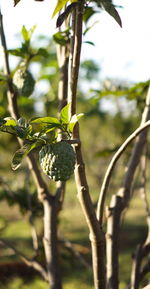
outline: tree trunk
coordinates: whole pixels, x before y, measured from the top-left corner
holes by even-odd
[[[45,255],[47,267],[48,277],[51,289],[62,289],[61,276],[60,271],[60,267],[58,253],[58,249],[57,228],[57,214],[58,208],[57,204],[58,204],[57,200],[54,196],[53,202],[50,203],[48,199],[47,198],[43,201],[44,213],[44,236],[43,241],[44,245]]]

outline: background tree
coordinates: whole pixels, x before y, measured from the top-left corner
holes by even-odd
[[[36,109],[35,103],[19,93],[14,86],[14,77],[16,72],[10,72],[7,50],[1,15],[1,36],[4,53],[4,72],[1,76],[2,83],[7,84],[7,94],[8,108],[11,118],[6,118],[4,110],[1,120],[1,131],[7,132],[14,141],[14,135],[16,135],[21,146],[13,158],[12,165],[15,169],[19,167],[23,157],[27,155],[29,169],[33,176],[41,205],[39,205],[35,192],[31,195],[29,187],[26,193],[20,197],[19,190],[15,193],[2,178],[2,199],[6,199],[10,202],[18,203],[21,209],[28,213],[33,235],[34,259],[30,259],[2,238],[1,242],[16,252],[27,264],[37,270],[50,285],[50,288],[62,288],[58,250],[57,228],[58,220],[58,215],[63,205],[65,192],[65,182],[61,180],[56,183],[55,193],[50,192],[55,189],[53,183],[49,186],[49,182],[42,176],[36,161],[37,155],[37,149],[49,142],[55,142],[59,132],[59,138],[73,145],[76,155],[76,162],[75,177],[79,200],[89,229],[92,252],[92,256],[94,283],[95,288],[118,288],[118,253],[120,230],[120,221],[130,199],[134,175],[147,139],[147,128],[149,124],[149,93],[147,94],[141,126],[129,137],[117,151],[118,146],[121,140],[112,134],[115,141],[112,148],[107,147],[100,151],[96,145],[93,153],[98,156],[108,154],[117,150],[110,164],[106,173],[97,205],[97,216],[89,191],[81,147],[78,119],[82,116],[76,114],[77,98],[77,93],[80,95],[79,106],[86,108],[88,124],[88,114],[97,116],[95,122],[103,121],[110,128],[110,122],[113,129],[116,120],[123,120],[121,133],[126,137],[129,130],[125,130],[128,118],[123,116],[119,110],[115,118],[103,112],[100,106],[101,100],[107,96],[130,95],[140,88],[142,92],[147,89],[149,82],[141,84],[130,89],[123,87],[116,87],[112,91],[105,87],[105,91],[92,91],[96,95],[87,101],[83,96],[82,91],[76,92],[79,74],[83,19],[84,14],[86,25],[90,16],[95,13],[95,1],[87,5],[82,1],[69,4],[67,0],[57,4],[54,15],[59,12],[57,23],[59,31],[52,37],[57,44],[57,52],[58,66],[52,49],[41,49],[36,50],[31,47],[31,37],[33,29],[27,31],[25,27],[21,28],[24,41],[21,48],[8,51],[14,55],[19,56],[21,59],[16,70],[23,69],[28,70],[32,61],[43,61],[41,68],[42,78],[49,79],[51,98],[53,94],[53,103],[45,94],[43,103],[47,117],[37,117],[28,121],[19,117],[28,112],[27,118],[31,116]],[[139,133],[140,135],[131,154],[130,150],[123,161],[130,157],[128,168],[126,173],[123,187],[112,199],[106,215],[107,231],[106,235],[103,219],[106,195],[110,179],[115,165],[127,146]],[[134,261],[130,288],[138,288],[141,279],[149,263],[148,261],[141,269],[142,260],[149,251],[149,242],[148,238],[137,250],[137,256]],[[43,231],[44,266],[39,253],[39,243],[33,220],[40,215],[42,211],[44,216]],[[113,4],[109,1],[101,1],[97,6],[103,7],[121,26],[121,20]],[[55,74],[49,75],[43,74],[47,63],[52,69],[52,62],[55,69]],[[89,71],[97,72],[97,68],[90,62],[82,65],[83,68],[90,66]],[[50,117],[49,113],[56,112],[56,104],[59,108],[59,118]],[[146,161],[142,161],[142,187],[145,183],[144,170]],[[147,216],[149,211],[145,190],[141,191],[144,197]],[[134,127],[138,116],[136,115],[128,120]],[[58,84],[54,80],[60,68],[60,79]],[[93,146],[93,138],[86,153],[88,156]],[[87,158],[87,162],[93,162],[93,158]],[[108,251],[105,257],[105,243]],[[95,179],[98,179],[98,174],[93,174]],[[104,140],[108,139],[104,131]],[[34,155],[30,151],[36,148]],[[84,264],[88,264],[78,255]],[[97,136],[98,127],[94,133]],[[47,104],[51,104],[49,109]],[[87,69],[87,78],[89,74]]]

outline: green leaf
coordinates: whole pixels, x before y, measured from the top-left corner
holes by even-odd
[[[19,126],[26,127],[26,120],[22,117],[18,119],[17,122]]]
[[[25,129],[22,128],[18,126],[14,126],[13,128],[17,136],[22,139],[25,139],[27,134]]]
[[[39,142],[39,140],[33,143],[26,144],[20,149],[16,151],[13,157],[12,161],[11,166],[13,170],[17,170],[20,166],[24,157],[28,155],[30,151],[37,147],[43,144],[43,141],[40,140]]]
[[[6,122],[7,121],[2,118],[0,118],[0,126],[3,126]]]
[[[0,81],[7,81],[7,76],[3,74],[0,73]]]
[[[85,7],[85,11],[83,17],[84,22],[87,23],[92,16],[96,13],[99,13],[96,11],[91,7]]]
[[[95,46],[94,42],[90,41],[84,41],[85,44],[89,44],[90,45]]]
[[[64,32],[58,32],[53,35],[53,40],[60,45],[63,45],[61,46],[66,45],[66,43],[67,43],[69,39],[68,40],[68,35]]]
[[[12,161],[11,166],[13,170],[17,170],[20,166],[25,155],[27,155],[28,147],[26,144],[25,146],[24,146],[20,149],[16,151],[13,157]]]
[[[72,116],[72,117],[67,128],[68,131],[72,133],[73,131],[73,129],[75,125],[82,116],[83,118],[83,115],[85,114],[81,113],[77,115],[76,114]]]
[[[63,107],[60,113],[60,120],[62,124],[68,124],[69,122],[69,117],[70,103],[69,103],[64,107]]]
[[[8,53],[12,55],[20,57],[24,57],[25,55],[25,50],[24,52],[22,48],[18,48],[16,49],[12,49],[8,50]]]
[[[115,8],[113,4],[108,0],[101,0],[102,5],[103,7],[106,11],[106,12],[112,16],[120,26],[121,28],[122,26],[122,22],[120,16],[118,12]]]
[[[40,118],[35,118],[30,121],[31,126],[32,124],[33,130],[33,131],[38,132],[41,134],[43,133],[47,133],[57,128],[61,128],[61,124],[59,120],[57,118],[51,117],[42,117]]]
[[[70,0],[72,1],[66,0],[58,0],[56,6],[52,15],[52,19],[58,12],[60,12],[61,9],[69,2],[74,3],[72,2],[77,2],[77,0]]]
[[[29,34],[28,31],[24,25],[22,27],[21,33],[24,40],[26,41],[30,40]]]
[[[14,118],[10,117],[6,117],[5,119],[4,117],[5,122],[5,126],[16,126],[17,124],[16,120]]]
[[[83,35],[87,35],[85,34],[90,30],[98,23],[99,23],[99,21],[95,21],[92,25],[87,27],[83,33]]]
[[[34,25],[31,29],[27,30],[25,26],[23,25],[21,32],[22,36],[25,42],[26,40],[27,42],[30,41],[31,37],[33,33],[36,28],[36,25]]]
[[[28,125],[27,127],[22,125],[22,126],[16,124],[19,123],[24,120],[23,119],[19,119],[16,123],[16,120],[10,117],[6,117],[8,118],[4,118],[3,123],[2,122],[0,123],[1,127],[1,131],[11,133],[16,135],[22,139],[26,139],[28,135],[32,132],[32,127]]]
[[[39,117],[41,118],[38,117],[36,118],[31,119],[30,123],[33,124],[31,123],[36,123],[51,124],[56,124],[60,125],[60,121],[56,118],[52,117]]]
[[[45,57],[45,58],[49,56],[49,55],[46,49],[42,48],[39,48],[35,56],[41,56]]]
[[[64,21],[73,10],[76,6],[76,5],[79,3],[76,2],[72,3],[66,7],[64,12],[59,15],[56,22],[56,27],[60,27],[63,23]]]

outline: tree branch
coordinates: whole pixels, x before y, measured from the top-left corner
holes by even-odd
[[[78,194],[78,198],[84,214],[90,233],[90,238],[92,250],[93,271],[94,275],[94,284],[96,289],[105,289],[106,284],[105,281],[105,276],[106,272],[105,267],[105,238],[104,234],[99,225],[98,221],[97,221],[95,212],[89,192],[88,184],[87,182],[84,163],[81,148],[81,142],[80,144],[75,145],[76,159],[75,177]],[[77,86],[79,70],[80,58],[82,39],[82,29],[83,17],[84,1],[80,1],[76,8],[76,12],[73,13],[73,21],[72,28],[74,36],[73,36],[71,44],[69,63],[69,73],[68,102],[71,103],[70,116],[76,113],[76,108]],[[80,140],[79,129],[79,124],[76,124],[73,134],[73,138]]]
[[[58,206],[57,208],[58,202],[56,203],[55,198],[51,195],[46,183],[43,179],[41,173],[39,169],[32,153],[30,153],[27,158],[29,170],[31,171],[37,189],[39,200],[42,202],[44,210],[44,242],[45,258],[46,260],[48,281],[51,286],[51,289],[62,289],[59,264],[58,258],[57,243],[57,214]],[[5,36],[2,21],[2,16],[1,19],[1,28],[3,40],[3,56],[5,63],[7,58],[7,60],[5,73],[8,78],[9,82],[8,83],[8,101],[9,109],[11,116],[17,119],[19,115],[17,103],[17,98],[13,91],[13,86],[11,87],[12,82],[11,79],[9,80],[9,70],[10,72],[7,51],[6,40],[4,45]],[[22,145],[22,141],[19,140],[20,145]]]
[[[126,175],[124,183],[126,183],[126,188],[127,186],[130,187],[131,185],[131,181],[132,181],[135,170],[136,167],[139,161],[139,158],[136,158],[136,155],[139,155],[139,147],[141,150],[141,145],[143,146],[145,143],[145,135],[148,134],[144,130],[150,125],[148,120],[148,122],[145,121],[149,118],[150,111],[149,113],[150,95],[150,88],[149,88],[146,100],[146,103],[145,108],[143,113],[143,117],[141,122],[141,126],[134,131],[125,141],[118,150],[115,154],[110,163],[105,174],[101,189],[97,206],[97,217],[101,226],[102,226],[103,222],[104,205],[108,188],[113,171],[117,162],[122,155],[129,144],[143,131],[144,131],[143,134],[141,134],[137,143],[135,146],[134,152],[131,158],[130,164],[128,167],[128,173],[126,173]],[[133,166],[133,158],[134,160],[134,169]]]
[[[80,262],[82,264],[89,270],[90,270],[92,269],[88,262],[83,257],[77,249],[76,251],[75,245],[71,243],[68,239],[63,238],[62,240],[67,248],[72,252],[72,253]]]
[[[147,131],[146,127],[148,127],[150,122],[150,87],[146,97],[146,103],[142,117],[141,125],[136,131],[136,133],[141,133],[137,139],[133,148],[132,153],[127,166],[125,170],[125,175],[122,186],[119,190],[117,194],[113,195],[111,201],[110,205],[108,209],[107,220],[107,271],[108,289],[118,289],[119,284],[118,279],[118,247],[119,243],[120,223],[123,210],[127,207],[129,200],[131,196],[131,188],[133,181],[135,172],[140,160],[141,155],[145,146],[147,138]],[[101,220],[102,222],[103,211],[100,212],[100,210],[104,205],[105,197],[100,196],[101,202],[102,207],[99,206],[99,216],[101,216]],[[105,195],[106,197],[106,190]],[[132,139],[132,134],[131,137]]]
[[[0,239],[0,244],[1,244],[8,247],[9,248],[16,254],[17,254],[24,263],[28,266],[33,268],[40,273],[45,281],[48,282],[48,277],[47,273],[42,265],[38,262],[34,260],[31,260],[28,258],[11,244],[7,241],[2,239]]]
[[[11,78],[10,77],[10,73],[9,62],[8,57],[6,40],[4,31],[2,13],[1,15],[1,10],[0,12],[0,31],[1,39],[3,50],[4,70],[5,75],[7,76],[8,92],[7,94],[8,98],[8,105],[10,114],[13,118],[18,119],[20,116],[18,107],[17,102],[17,95],[15,91],[14,90]],[[41,173],[34,158],[32,153],[30,153],[27,158],[29,168],[32,174],[35,181],[35,182],[39,196],[39,199],[42,201],[45,196],[46,193],[46,195],[48,194],[49,196],[49,191],[46,184],[43,179],[41,175]],[[19,138],[18,140],[19,142],[22,147],[22,142]]]

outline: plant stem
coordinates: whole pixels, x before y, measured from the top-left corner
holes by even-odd
[[[78,198],[84,214],[90,233],[90,238],[92,250],[93,269],[94,279],[94,283],[95,289],[105,289],[106,284],[105,281],[105,238],[104,234],[99,225],[89,192],[88,184],[87,182],[84,163],[81,148],[81,142],[75,146],[76,156],[77,159],[75,173],[76,184],[78,193]],[[73,12],[73,21],[72,25],[73,33],[70,52],[71,54],[69,60],[69,74],[68,101],[71,105],[70,116],[76,113],[76,104],[77,86],[79,70],[82,39],[82,31],[83,17],[84,1],[80,1],[76,8],[76,11]],[[73,134],[73,138],[80,140],[79,129],[79,124],[76,124]]]
[[[107,280],[109,289],[118,289],[119,284],[118,277],[119,266],[118,265],[118,249],[120,230],[121,217],[124,210],[128,205],[131,195],[131,190],[136,169],[139,164],[140,159],[147,140],[147,131],[146,126],[147,128],[150,124],[150,87],[146,97],[146,103],[142,117],[141,126],[136,131],[139,135],[136,141],[134,146],[127,166],[125,170],[125,174],[122,187],[119,190],[117,194],[113,195],[111,201],[109,209],[108,207],[107,222]]]
[[[30,153],[27,158],[28,164],[29,169],[32,174],[37,190],[39,199],[43,205],[44,211],[44,241],[45,257],[46,261],[48,278],[51,289],[62,289],[60,273],[60,269],[58,259],[56,261],[55,258],[58,258],[57,237],[57,214],[58,208],[56,208],[56,204],[59,205],[58,202],[54,202],[54,199],[49,190],[46,183],[43,179],[40,171],[37,165],[37,163],[32,153]],[[8,58],[7,49],[3,25],[2,16],[0,12],[0,24],[1,22],[0,29],[3,49],[4,67],[4,72],[8,78],[8,103],[10,114],[13,118],[17,119],[20,117],[19,110],[17,103],[17,96],[14,91],[12,81],[10,77],[10,71]],[[23,145],[22,141],[18,140],[21,146]]]
[[[48,275],[50,286],[51,289],[62,289],[61,279],[59,261],[58,254],[58,250],[57,246],[58,242],[57,237],[57,219],[58,207],[57,200],[54,196],[53,201],[53,203],[50,207],[49,203],[49,199],[45,199],[43,202],[44,212],[44,236],[43,241],[45,253],[47,268]]]
[[[0,239],[0,243],[5,246],[6,246],[11,249],[14,253],[18,255],[26,265],[33,268],[40,273],[45,281],[48,282],[48,276],[46,271],[42,266],[41,264],[34,260],[31,260],[27,258],[24,254],[17,249],[11,244],[9,242],[2,239]]]
[[[102,184],[101,191],[99,197],[97,208],[97,217],[100,223],[101,226],[103,222],[103,220],[104,204],[106,196],[107,191],[108,189],[109,183],[111,179],[112,174],[115,168],[115,166],[117,162],[124,152],[125,150],[132,141],[143,131],[147,129],[150,125],[150,121],[148,121],[145,123],[132,133],[121,146],[115,154],[112,159],[108,167]]]

